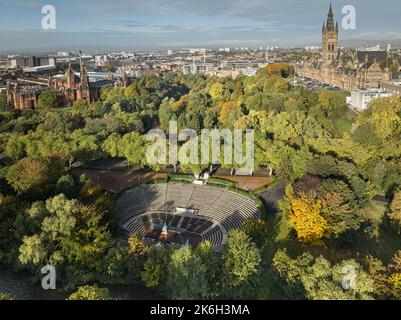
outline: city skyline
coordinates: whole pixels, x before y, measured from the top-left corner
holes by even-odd
[[[293,47],[319,44],[321,28],[330,1],[256,0],[245,1],[239,0],[204,1],[200,2],[177,0],[168,1],[156,0],[116,0],[112,2],[101,0],[69,1],[68,3],[57,0],[50,2],[34,0],[28,2],[0,0],[0,31],[1,52],[26,51],[73,50],[80,48],[87,50],[130,49],[156,49],[200,46],[205,47],[248,47],[271,46]],[[341,39],[345,41],[356,40],[401,40],[401,28],[398,22],[398,13],[401,6],[396,0],[376,1],[368,0],[342,1],[332,1],[334,14],[341,27],[342,14],[340,9],[347,4],[356,8],[356,30],[340,29]],[[51,4],[56,8],[56,30],[43,30],[40,25],[44,16],[41,12],[42,6]]]

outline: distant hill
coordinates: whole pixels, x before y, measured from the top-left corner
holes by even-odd
[[[349,40],[345,40],[339,41],[339,45],[342,47],[348,47],[352,48],[359,47],[372,47],[378,45],[380,45],[382,49],[388,48],[387,47],[387,45],[390,44],[392,48],[401,48],[401,39],[397,39],[377,40],[369,40],[355,39],[351,39]]]

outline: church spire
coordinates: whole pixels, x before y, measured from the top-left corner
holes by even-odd
[[[328,17],[333,17],[332,5],[330,2],[329,14],[328,12]]]
[[[85,64],[83,60],[82,52],[80,51],[79,50],[80,58],[80,77],[79,92],[79,99],[83,99],[87,100],[88,104],[91,101],[90,96],[89,79],[87,69]]]
[[[80,49],[79,54],[80,68],[81,73],[82,73],[83,65],[82,55],[82,51]]]
[[[337,43],[338,45],[338,23],[335,24],[333,11],[331,3],[328,11],[327,20],[326,24],[323,24],[322,33],[322,47],[323,61],[329,64],[338,58]]]
[[[329,13],[328,13],[326,26],[327,30],[334,30],[335,26],[334,28],[334,16],[331,3],[330,4]]]
[[[67,89],[73,89],[75,86],[75,75],[71,65],[71,63],[69,63],[66,73],[67,85]]]

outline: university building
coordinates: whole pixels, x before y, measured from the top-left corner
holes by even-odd
[[[329,11],[326,24],[323,24],[322,33],[322,50],[321,54],[312,55],[309,59],[295,65],[295,72],[300,77],[313,79],[329,85],[333,85],[345,90],[377,88],[381,86],[382,81],[388,81],[392,79],[392,72],[400,70],[400,58],[399,54],[393,54],[392,56],[388,50],[367,51],[355,50],[338,50],[339,29],[338,22],[335,23],[331,4]],[[391,64],[392,70],[390,68]]]
[[[85,100],[89,103],[96,101],[100,98],[100,89],[105,86],[110,86],[117,85],[123,87],[127,87],[127,79],[125,75],[122,79],[115,81],[111,79],[107,79],[99,81],[91,82],[84,62],[80,58],[80,69],[79,76],[75,73],[70,64],[63,75],[50,76],[45,79],[41,78],[27,79],[20,78],[15,81],[8,81],[7,86],[7,101],[8,105],[11,109],[18,110],[35,109],[40,96],[44,91],[51,91],[55,93],[57,97],[57,101],[60,106],[70,106],[76,101],[81,99]]]

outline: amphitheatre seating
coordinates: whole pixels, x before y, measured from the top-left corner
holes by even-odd
[[[188,229],[188,227],[192,219],[187,217],[185,217],[182,222],[180,227],[183,229]]]
[[[223,240],[223,234],[221,230],[218,226],[216,226],[211,229],[205,234],[203,236],[204,241],[210,241],[210,243],[214,246],[218,246],[222,244]]]
[[[202,234],[207,230],[213,226],[213,222],[206,220],[199,220],[198,218],[197,222],[192,224],[188,230],[189,231],[195,233]]]
[[[162,212],[152,212],[151,215],[153,222],[156,225],[164,225],[164,224],[166,221],[166,215]]]
[[[176,207],[187,207],[187,205],[191,197],[194,190],[192,185],[169,184],[168,187],[166,201],[168,205],[168,210],[171,211]]]
[[[141,237],[145,236],[152,228],[147,215],[144,215],[138,218],[134,218],[126,223],[123,227],[123,228],[131,233],[134,233]]]
[[[227,231],[241,227],[247,219],[259,217],[259,209],[253,200],[239,194],[220,188],[187,184],[175,184],[162,184],[146,185],[126,191],[117,201],[117,214],[120,226],[125,230],[143,235],[150,230],[151,226],[165,224],[176,228],[180,228],[203,236],[205,240],[210,240],[214,245],[218,245],[224,238],[222,226]],[[149,216],[147,220],[136,218],[147,212]],[[192,209],[197,212],[196,216],[191,210],[184,210],[185,208]],[[220,226],[213,226],[217,222]]]
[[[245,222],[246,220],[244,216],[237,210],[236,210],[228,217],[224,218],[221,223],[227,230],[233,229],[237,229],[241,227]]]
[[[196,190],[193,195],[189,202],[188,207],[193,208],[199,209],[199,213],[203,212],[209,208],[211,204],[215,203],[219,198],[225,191],[223,190],[205,186],[206,187],[197,187]]]
[[[138,192],[138,190],[132,189],[123,194],[118,200],[116,205],[118,216],[119,221],[123,223],[127,221],[132,217],[140,214],[146,212],[147,206],[146,208],[146,203],[142,192]]]
[[[162,184],[158,185],[146,185],[140,188],[137,188],[137,190],[142,189],[145,196],[146,201],[148,205],[148,210],[164,210],[165,208],[165,200],[166,184]]]
[[[171,227],[178,228],[178,225],[181,219],[181,216],[179,215],[168,214],[167,216],[167,220],[166,221],[167,225]]]
[[[207,230],[213,226],[213,222],[206,220],[197,218],[193,218],[185,217],[182,222],[180,227],[185,230],[189,232],[200,234],[204,233]]]
[[[152,225],[150,221],[148,216],[145,215],[141,217],[141,219],[146,229],[149,230],[152,228]]]

